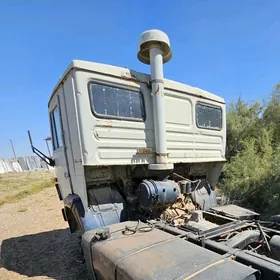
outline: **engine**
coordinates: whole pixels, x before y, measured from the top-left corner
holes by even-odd
[[[211,165],[206,166],[184,165],[176,165],[175,170],[171,173],[164,174],[151,171],[144,166],[138,166],[134,168],[129,167],[117,166],[97,168],[89,167],[86,169],[86,173],[89,207],[96,217],[97,224],[93,227],[100,227],[105,220],[105,225],[109,223],[113,223],[112,218],[107,223],[104,215],[110,210],[115,218],[114,223],[120,222],[126,220],[140,220],[144,222],[152,219],[161,220],[177,226],[185,224],[191,217],[193,212],[199,210],[204,211],[217,206],[215,193],[213,185],[209,181],[207,177],[212,178],[211,173]],[[100,197],[104,198],[100,201]]]
[[[205,210],[216,206],[215,194],[207,179],[200,179],[195,181],[187,180],[183,180],[176,182],[172,180],[157,181],[151,180],[144,180],[138,185],[137,196],[140,207],[139,212],[147,211],[148,210],[152,213],[153,218],[158,218],[174,225],[179,225],[184,224],[186,220],[190,219],[193,211],[199,209]]]

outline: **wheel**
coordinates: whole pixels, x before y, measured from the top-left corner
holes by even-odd
[[[280,214],[276,215],[274,215],[269,218],[269,221],[272,222],[276,223],[280,223]]]

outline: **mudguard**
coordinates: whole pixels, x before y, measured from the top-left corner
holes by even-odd
[[[85,211],[81,200],[79,196],[75,194],[70,194],[64,198],[64,213],[67,220],[69,224],[69,226],[71,233],[73,233],[78,231],[82,234],[85,230],[84,231],[84,226],[81,219],[85,217]]]

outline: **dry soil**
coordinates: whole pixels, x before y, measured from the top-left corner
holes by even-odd
[[[74,236],[70,235],[67,224],[63,219],[61,213],[61,203],[58,199],[54,186],[14,203],[8,203],[0,206],[0,280],[13,279],[11,280],[32,279],[88,279],[87,273],[80,254],[80,247],[78,241]]]

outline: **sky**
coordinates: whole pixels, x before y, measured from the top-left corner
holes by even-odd
[[[161,29],[169,35],[173,56],[172,60],[164,65],[164,77],[204,89],[225,98],[226,102],[234,101],[241,95],[244,100],[261,100],[267,98],[275,85],[280,81],[280,1],[276,0],[187,0],[135,1],[131,0],[115,1],[104,0],[100,1],[44,0],[38,1],[0,0],[0,158],[9,158],[13,156],[9,140],[13,140],[17,156],[27,156],[32,154],[27,137],[27,130],[31,131],[35,146],[46,153],[46,143],[42,140],[50,135],[47,104],[51,93],[60,76],[73,59],[80,59],[126,67],[141,72],[150,72],[149,67],[138,61],[136,57],[140,33],[148,29]]]

